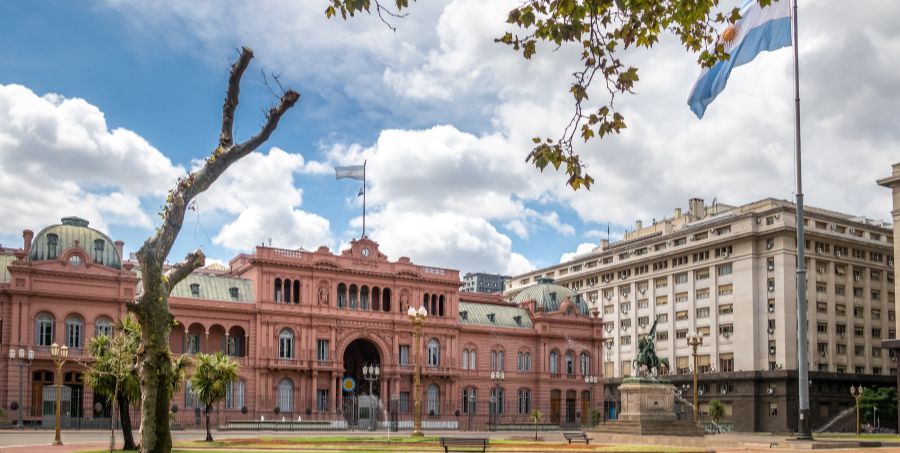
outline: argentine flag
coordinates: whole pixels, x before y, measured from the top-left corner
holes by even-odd
[[[746,0],[740,10],[741,18],[722,33],[722,39],[725,43],[725,49],[731,56],[728,60],[718,62],[710,68],[705,68],[695,84],[688,100],[688,104],[697,117],[702,119],[707,107],[725,87],[730,74],[733,68],[750,62],[761,52],[774,50],[791,45],[791,0],[775,0],[767,7],[761,8],[756,0]]]

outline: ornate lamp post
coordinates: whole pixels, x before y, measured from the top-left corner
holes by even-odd
[[[375,410],[376,408],[374,403],[372,390],[373,386],[373,383],[379,379],[380,371],[378,364],[370,366],[367,365],[363,367],[363,377],[369,384],[369,395],[370,399],[369,403],[372,404],[370,416],[372,421],[369,427],[370,431],[375,431]]]
[[[698,359],[697,348],[703,344],[703,334],[698,332],[691,332],[687,337],[687,344],[692,348],[693,366],[693,409],[694,423],[699,423],[699,418],[698,386]]]
[[[856,434],[860,436],[860,412],[859,401],[863,393],[864,389],[861,383],[857,388],[851,385],[850,390],[851,396],[853,396],[855,400],[856,416]]]
[[[501,370],[499,371],[492,371],[490,375],[491,382],[495,382],[493,394],[490,399],[492,412],[491,417],[492,424],[495,430],[499,422],[500,404],[500,393],[499,393],[502,383],[505,378],[505,373]]]
[[[56,414],[55,439],[52,445],[57,446],[63,445],[61,438],[61,434],[60,430],[61,426],[61,396],[62,374],[62,367],[65,362],[68,355],[68,347],[64,345],[60,347],[58,344],[54,343],[51,346],[51,357],[56,366]]]
[[[18,355],[16,350],[11,348],[9,351],[9,358],[13,363],[17,358],[18,360],[17,364],[19,368],[19,401],[17,402],[18,408],[18,417],[17,428],[21,428],[24,427],[23,418],[23,400],[24,396],[23,392],[24,378],[24,369],[26,366],[30,366],[34,358],[34,351],[29,349],[26,355],[26,350],[23,348],[18,349]]]
[[[595,376],[589,375],[584,377],[584,381],[589,387],[589,414],[585,414],[585,416],[589,421],[589,425],[593,425],[593,421],[591,415],[594,409],[593,404],[594,387],[597,382],[597,377]]]
[[[414,428],[411,436],[416,437],[420,437],[424,435],[421,428],[421,340],[422,332],[427,314],[425,307],[421,305],[418,310],[410,306],[407,313],[414,328],[415,344],[415,357],[414,392],[415,396],[414,403]]]

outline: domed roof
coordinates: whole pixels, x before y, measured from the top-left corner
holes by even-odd
[[[61,224],[46,227],[34,237],[29,253],[28,259],[33,261],[56,260],[67,248],[78,247],[94,262],[109,267],[117,269],[121,269],[121,260],[114,242],[105,234],[95,229],[88,227],[89,221],[78,217],[66,217],[61,219]]]
[[[535,301],[535,309],[539,308],[546,312],[557,311],[564,300],[568,298],[573,302],[580,313],[584,315],[588,315],[588,307],[584,300],[576,293],[570,289],[553,283],[552,279],[545,278],[540,280],[537,284],[525,288],[513,297],[513,303],[518,304],[531,300]]]

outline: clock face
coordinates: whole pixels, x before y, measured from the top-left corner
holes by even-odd
[[[370,253],[370,250],[367,248],[363,248],[361,252],[364,257],[369,257]]]

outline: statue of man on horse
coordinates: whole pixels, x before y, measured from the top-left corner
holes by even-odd
[[[632,363],[633,368],[635,369],[639,377],[654,377],[658,375],[662,368],[668,370],[668,360],[664,359],[660,360],[656,354],[655,350],[656,330],[658,317],[654,322],[648,335],[640,338],[638,344],[638,353]]]

